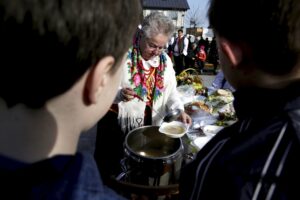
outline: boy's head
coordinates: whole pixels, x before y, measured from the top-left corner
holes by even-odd
[[[139,22],[139,18],[141,10],[139,0],[132,0],[128,1],[118,0],[92,0],[88,1],[80,0],[1,0],[0,5],[0,60],[1,64],[0,71],[0,97],[5,100],[9,107],[22,103],[30,107],[37,108],[43,106],[46,101],[65,92],[73,86],[83,75],[88,70],[96,66],[100,59],[106,56],[111,55],[115,60],[111,73],[117,70],[120,61],[129,46],[131,37]]]
[[[223,38],[229,41],[234,45],[242,50],[241,60],[236,60],[244,65],[255,66],[264,72],[271,75],[281,75],[289,73],[295,66],[299,58],[300,48],[300,5],[298,0],[229,0],[225,1],[221,0],[211,0],[209,12],[209,18],[210,24],[219,38]]]

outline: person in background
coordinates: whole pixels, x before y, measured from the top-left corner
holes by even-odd
[[[184,67],[189,68],[195,68],[195,64],[196,60],[197,48],[196,50],[197,45],[194,43],[189,43],[189,46],[187,55],[185,61],[186,66]]]
[[[0,5],[0,58],[1,63],[0,72],[0,182],[1,197],[5,199],[60,199],[64,200],[101,199],[124,199],[103,184],[93,157],[87,154],[76,153],[77,144],[80,133],[90,128],[106,113],[115,97],[121,77],[121,65],[125,53],[129,46],[131,37],[139,22],[141,8],[139,0],[126,1],[118,0],[92,0],[88,1],[74,0],[70,1],[64,0],[1,0]]]
[[[199,50],[201,46],[205,46],[206,43],[203,37],[204,36],[200,36],[200,40],[198,42],[198,48],[197,46],[198,50]]]
[[[175,64],[174,69],[175,67],[176,75],[177,75],[185,69],[185,58],[187,55],[188,48],[189,42],[188,38],[185,37],[182,29],[179,29],[178,32],[178,36],[174,41],[173,47],[174,46],[173,56]]]
[[[215,74],[217,74],[217,70],[219,63],[218,47],[217,46],[216,39],[214,36],[212,40],[210,43],[210,47],[208,53],[207,59],[209,63],[213,64],[214,75]]]
[[[178,119],[187,124],[191,124],[191,117],[185,113],[183,104],[178,97],[179,95],[176,88],[177,84],[172,62],[168,55],[163,50],[163,48],[171,36],[174,30],[173,21],[161,13],[157,12],[153,12],[145,18],[142,24],[142,28],[137,30],[133,42],[132,46],[128,51],[126,63],[123,67],[123,79],[113,106],[117,108],[112,110],[107,117],[98,123],[98,127],[105,127],[106,132],[113,132],[118,133],[119,137],[112,135],[108,135],[100,129],[97,134],[95,157],[98,161],[100,171],[104,174],[108,175],[116,173],[120,166],[119,162],[122,157],[124,138],[128,132],[136,128],[147,125],[161,125],[163,119],[166,114],[177,109],[181,111]],[[100,161],[106,156],[111,157],[111,155],[118,155],[119,159],[111,159],[111,165]],[[115,141],[114,147],[110,146],[105,149],[105,141],[100,139],[104,137],[109,141]],[[107,148],[112,149],[107,156]]]
[[[208,51],[210,47],[210,42],[208,38],[207,39],[206,37],[205,42],[204,48],[205,46],[204,50],[205,48],[205,53],[208,54]]]
[[[167,46],[167,51],[168,55],[172,60],[173,56],[174,46],[174,42],[176,37],[176,33],[173,34],[173,35],[169,40],[166,46]]]
[[[192,68],[196,68],[197,70],[200,74],[203,73],[204,63],[204,61],[206,60],[206,56],[203,45],[202,48],[203,49],[199,51],[196,43],[191,43],[191,48],[189,48],[187,56],[187,60],[186,63],[188,63],[187,67]]]
[[[214,30],[219,51],[221,68],[226,78],[235,89],[233,102],[238,120],[235,124],[223,129],[215,136],[198,152],[196,159],[182,169],[180,184],[180,199],[202,199],[229,199],[233,200],[248,199],[256,200],[261,199],[300,199],[299,187],[297,183],[300,179],[300,165],[299,161],[300,149],[300,127],[300,37],[300,5],[298,0],[211,0],[209,10],[210,27]],[[260,37],[264,34],[268,37]]]
[[[231,85],[226,79],[222,70],[220,70],[217,74],[212,84],[212,88],[217,89],[226,89],[232,91],[232,92],[236,90],[231,86]]]
[[[203,73],[204,68],[205,64],[206,58],[205,46],[201,45],[203,46],[200,46],[200,50],[198,51],[196,55],[197,57],[197,64],[199,68],[200,73]]]

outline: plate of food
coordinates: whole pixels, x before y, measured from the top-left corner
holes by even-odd
[[[160,132],[168,136],[173,138],[177,138],[181,137],[185,135],[188,129],[188,125],[185,124],[181,122],[177,121],[173,121],[171,122],[165,122],[160,126],[159,131]]]
[[[212,110],[212,107],[208,106],[210,105],[205,104],[205,102],[200,100],[199,101],[195,101],[185,104],[184,106],[186,113],[190,115],[205,114],[211,114]]]
[[[223,89],[219,89],[215,91],[208,96],[207,101],[208,101],[216,106],[224,105],[232,102],[234,99],[232,92],[231,92],[228,90]]]

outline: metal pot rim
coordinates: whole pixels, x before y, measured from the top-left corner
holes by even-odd
[[[183,153],[183,146],[182,139],[180,138],[171,138],[179,141],[179,148],[173,153],[166,156],[155,157],[145,156],[141,155],[137,153],[128,145],[127,140],[128,142],[128,137],[134,132],[140,130],[138,129],[143,129],[152,127],[156,127],[159,128],[159,126],[151,125],[147,125],[149,126],[145,126],[139,127],[137,128],[132,130],[126,135],[124,143],[125,151],[126,153],[130,154],[130,156],[134,155],[133,158],[138,161],[141,161],[142,159],[153,160],[155,160],[160,161],[160,160],[164,161],[173,159],[177,157],[182,150]],[[126,151],[127,149],[127,153]],[[143,158],[141,159],[139,158]]]

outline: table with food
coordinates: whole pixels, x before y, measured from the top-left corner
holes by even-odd
[[[205,86],[201,78],[202,77],[193,71],[195,70],[186,70],[177,76],[178,85],[177,89],[180,95],[181,100],[184,102],[185,112],[189,114],[192,117],[193,121],[192,125],[189,128],[184,139],[185,141],[189,143],[190,152],[195,153],[201,149],[206,143],[222,129],[227,126],[233,123],[237,120],[233,106],[233,102],[234,98],[232,92],[228,90],[220,89],[214,89],[210,87]]]

